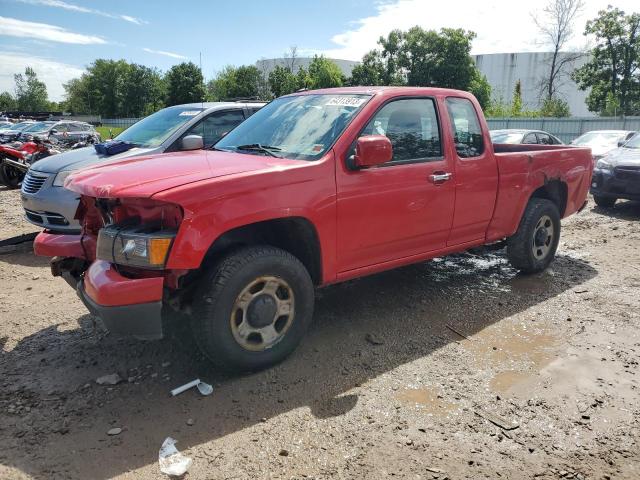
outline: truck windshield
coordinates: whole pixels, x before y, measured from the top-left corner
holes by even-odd
[[[137,146],[148,148],[154,148],[159,146],[184,124],[203,111],[203,109],[196,107],[175,106],[163,109],[139,121],[117,136],[116,139],[134,144]]]
[[[624,144],[624,148],[639,149],[640,149],[640,134],[636,134],[635,136],[631,138],[628,142]]]
[[[313,160],[320,158],[333,144],[355,115],[369,99],[370,95],[338,94],[311,94],[282,97],[271,102],[233,130],[215,145],[215,149],[261,155],[267,155],[292,159]]]

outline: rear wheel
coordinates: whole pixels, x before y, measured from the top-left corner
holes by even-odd
[[[22,180],[24,176],[24,173],[13,167],[9,165],[4,162],[0,163],[0,183],[1,183],[11,189],[15,189],[19,187]]]
[[[314,288],[308,272],[299,260],[287,252],[270,246],[246,247],[235,252],[221,261],[202,286],[194,302],[192,323],[196,340],[203,351],[217,366],[229,371],[253,371],[269,367],[283,360],[296,348],[311,322],[314,304]]]
[[[549,200],[540,198],[533,198],[528,203],[518,229],[515,234],[507,240],[507,255],[511,264],[516,268],[526,273],[534,273],[542,271],[549,265],[555,256],[560,236],[560,216],[557,206]]]
[[[593,196],[595,202],[599,207],[606,208],[610,208],[614,206],[617,200],[617,198],[613,197],[607,197],[596,195]]]

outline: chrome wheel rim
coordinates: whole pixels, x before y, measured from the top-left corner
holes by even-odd
[[[281,278],[270,276],[263,276],[254,280],[245,287],[236,298],[231,312],[230,321],[231,330],[237,343],[245,349],[251,351],[263,351],[272,347],[284,338],[293,321],[294,315],[294,294],[292,289],[286,281]]]
[[[537,223],[533,233],[532,244],[532,253],[537,260],[542,260],[547,256],[553,245],[555,229],[554,228],[553,222],[548,215],[543,215]]]

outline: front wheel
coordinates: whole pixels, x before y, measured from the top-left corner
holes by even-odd
[[[526,273],[534,273],[542,271],[549,265],[555,256],[559,241],[561,224],[559,211],[556,205],[549,200],[541,198],[532,198],[526,208],[518,229],[515,234],[507,240],[507,255],[510,262],[516,269]]]
[[[13,167],[9,165],[4,162],[0,163],[0,183],[11,189],[15,189],[19,187],[22,180],[24,176],[24,173]]]
[[[297,347],[311,322],[314,304],[314,288],[308,272],[304,266],[296,257],[278,248],[267,246],[244,247],[221,261],[203,284],[194,301],[192,323],[196,340],[203,351],[218,367],[230,371],[254,371],[269,367],[283,360]]]
[[[614,206],[617,200],[615,197],[607,197],[596,195],[593,195],[594,201],[599,207],[606,208],[610,208]]]

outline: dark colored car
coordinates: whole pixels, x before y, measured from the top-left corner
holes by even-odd
[[[555,145],[561,145],[564,143],[555,136],[543,131],[538,130],[516,129],[501,129],[499,130],[491,130],[490,133],[491,139],[494,144],[532,144]]]
[[[606,208],[612,207],[618,199],[640,200],[640,134],[636,134],[622,146],[613,150],[597,161],[592,180],[591,192],[597,205]]]

